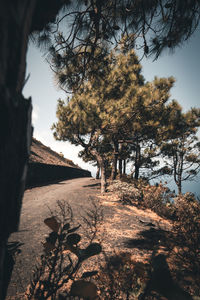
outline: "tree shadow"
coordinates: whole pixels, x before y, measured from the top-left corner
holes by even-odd
[[[166,259],[166,255],[162,254],[155,255],[155,253],[152,254],[151,263],[151,271],[149,280],[144,291],[140,296],[139,300],[144,300],[148,298],[148,296],[155,292],[158,293],[158,294],[155,299],[160,299],[160,295],[165,297],[165,299],[172,300],[192,300],[193,298],[190,294],[177,284],[172,275],[167,262]]]
[[[67,179],[63,179],[48,181],[42,182],[44,183],[34,183],[30,184],[25,187],[26,191],[27,189],[31,189],[33,188],[47,186],[55,184],[62,185],[70,184],[68,182],[64,182],[70,179],[69,178]]]
[[[95,184],[84,185],[83,187],[97,188],[100,188],[101,184],[102,183],[93,183]]]
[[[152,251],[152,255],[150,260],[151,270],[149,276],[149,280],[147,284],[144,292],[141,296],[140,300],[148,299],[148,296],[155,292],[169,300],[180,300],[193,299],[188,292],[185,291],[174,279],[171,272],[167,262],[167,254],[158,254],[160,246],[162,249],[167,251],[163,253],[169,253],[170,247],[174,243],[174,239],[172,235],[168,231],[158,228],[150,228],[141,232],[140,233],[140,237],[136,239],[125,239],[124,244],[129,248],[137,248],[141,250],[145,250]],[[155,299],[160,299],[158,295]]]
[[[146,250],[154,250],[156,246],[161,245],[167,247],[167,241],[169,237],[168,236],[168,231],[163,230],[163,229],[150,228],[141,232],[140,233],[141,238],[135,239],[131,239],[129,238],[124,241],[125,246],[129,248],[136,248]]]
[[[12,242],[8,242],[6,247],[4,265],[4,272],[3,291],[3,299],[6,297],[8,286],[10,282],[12,273],[15,263],[15,259],[16,255],[21,253],[21,249],[19,248],[24,244],[18,241],[14,241]]]

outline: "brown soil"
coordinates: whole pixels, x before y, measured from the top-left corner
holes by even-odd
[[[71,167],[80,168],[79,166],[73,163],[74,162],[70,160],[61,155],[54,151],[50,148],[46,146],[39,141],[34,138],[32,140],[31,150],[31,154],[29,159],[30,163],[36,162],[39,163],[49,164],[65,166]]]
[[[135,207],[136,206],[124,205],[119,202],[117,195],[109,194],[111,195],[100,196],[101,200],[101,203],[104,208],[104,223],[102,229],[104,232],[105,239],[103,239],[104,248],[109,252],[115,250],[127,252],[128,251],[132,253],[135,257],[135,260],[143,261],[149,258],[153,249],[159,240],[155,243],[155,239],[159,238],[159,233],[157,233],[158,237],[156,237],[156,232],[166,231],[164,232],[170,231],[171,227],[171,222],[160,217],[155,213],[148,209],[143,210]],[[154,235],[150,236],[149,240],[143,237],[143,232],[155,232]]]
[[[168,274],[170,278],[170,283],[175,282],[179,285],[174,286],[178,294],[175,296],[164,297],[160,294],[156,294],[150,298],[144,299],[168,299],[177,300],[192,299],[188,294],[194,294],[193,285],[194,278],[188,278],[187,274],[181,273],[181,281],[176,276],[176,266],[174,260],[175,249],[169,247],[174,245],[170,243],[172,224],[169,220],[162,218],[155,213],[148,209],[144,209],[129,205],[125,205],[119,201],[118,195],[112,192],[103,195],[99,195],[99,183],[95,179],[91,184],[91,178],[89,184],[82,187],[87,189],[87,191],[78,191],[78,197],[84,193],[84,198],[79,208],[72,197],[72,208],[74,203],[76,209],[82,214],[84,212],[83,208],[91,209],[90,203],[87,199],[86,194],[90,197],[99,199],[99,206],[103,211],[103,221],[98,230],[97,238],[101,243],[104,251],[99,255],[88,260],[83,266],[81,271],[91,271],[95,269],[101,269],[99,277],[95,279],[98,287],[104,292],[108,285],[109,280],[107,272],[105,267],[106,259],[113,255],[120,255],[126,260],[129,254],[132,262],[127,264],[135,266],[136,263],[144,265],[152,262],[152,257],[160,254],[166,258],[167,266],[169,269]],[[125,274],[123,270],[117,269],[115,275],[120,277],[114,279],[117,283],[124,279],[119,276]],[[101,300],[112,299],[118,300],[127,299],[123,296],[110,298],[104,295],[99,297]],[[23,296],[18,295],[18,298],[14,297],[9,297],[6,299],[23,299]],[[165,274],[161,274],[161,280],[165,282]],[[81,234],[85,233],[84,226],[82,226]],[[129,299],[135,300],[139,298],[131,297]],[[80,217],[76,218],[80,221]],[[200,299],[198,297],[194,299]]]
[[[100,196],[100,202],[104,210],[104,221],[101,230],[102,245],[105,253],[100,262],[101,266],[100,278],[97,279],[97,285],[101,282],[101,291],[105,291],[109,284],[105,282],[110,280],[108,273],[109,271],[107,266],[103,260],[108,262],[110,255],[121,261],[121,266],[117,266],[115,271],[115,265],[111,266],[115,277],[115,282],[121,282],[118,287],[116,283],[115,288],[121,290],[120,286],[123,286],[127,281],[128,277],[122,278],[127,264],[129,272],[132,265],[134,269],[138,264],[143,267],[150,266],[151,272],[154,268],[154,259],[159,256],[163,260],[159,277],[160,282],[157,286],[157,279],[156,280],[155,289],[152,289],[153,296],[142,298],[148,300],[164,299],[177,300],[196,299],[200,300],[200,291],[196,276],[192,274],[190,269],[184,265],[184,258],[179,256],[179,250],[176,246],[176,241],[172,233],[172,222],[159,216],[154,212],[149,209],[144,209],[129,205],[125,205],[119,201],[119,196],[115,193],[111,192],[103,196]],[[113,299],[119,300],[126,299],[125,295],[119,297],[115,295]],[[160,286],[164,285],[164,292],[158,293]],[[135,300],[139,298],[130,296],[129,299]],[[153,279],[149,277],[145,279],[148,281]],[[194,297],[190,296],[195,294],[199,296]],[[105,297],[99,299],[107,299]],[[144,280],[144,275],[141,276]],[[108,260],[104,257],[106,256]],[[157,273],[155,276],[157,278]]]

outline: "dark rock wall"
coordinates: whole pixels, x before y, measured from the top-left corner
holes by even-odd
[[[49,164],[35,163],[29,163],[28,170],[28,172],[26,182],[26,188],[43,185],[53,182],[58,181],[69,179],[84,177],[91,177],[91,172],[86,170],[75,168],[63,166],[53,165]]]

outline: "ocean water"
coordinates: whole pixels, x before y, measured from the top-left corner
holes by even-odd
[[[195,196],[200,198],[200,175],[198,176],[197,176],[195,180],[191,181],[184,181],[182,185],[182,191],[183,193],[190,192],[194,194],[195,194]],[[157,180],[150,180],[150,184],[155,184],[160,182],[161,181],[163,182],[161,183],[167,182],[167,186],[169,187],[171,191],[175,191],[175,193],[178,193],[178,190],[176,184],[175,184],[172,176],[164,176],[164,177],[156,179]],[[95,179],[96,173],[96,167],[94,167],[91,171],[92,173],[92,175]],[[131,171],[129,165],[127,167],[127,174],[130,174]]]
[[[183,193],[190,192],[194,193],[196,196],[200,198],[200,180],[195,180],[197,181],[187,181],[183,183]]]
[[[184,181],[182,184],[182,193],[190,192],[200,199],[200,178],[198,177],[197,176],[196,180],[190,181]],[[178,193],[178,191],[177,187],[172,178],[173,177],[168,177],[163,180],[159,180],[159,179],[154,181],[150,181],[151,184],[155,184],[160,182],[161,181],[163,182],[161,183],[167,182],[167,184],[166,184],[170,189],[171,191],[175,191],[175,193]]]

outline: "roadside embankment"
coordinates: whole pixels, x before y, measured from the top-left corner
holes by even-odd
[[[28,171],[26,183],[26,188],[34,187],[43,185],[58,181],[69,179],[84,177],[91,177],[91,172],[89,171],[78,168],[76,168],[65,166],[49,164],[37,163],[29,163],[28,167]]]

